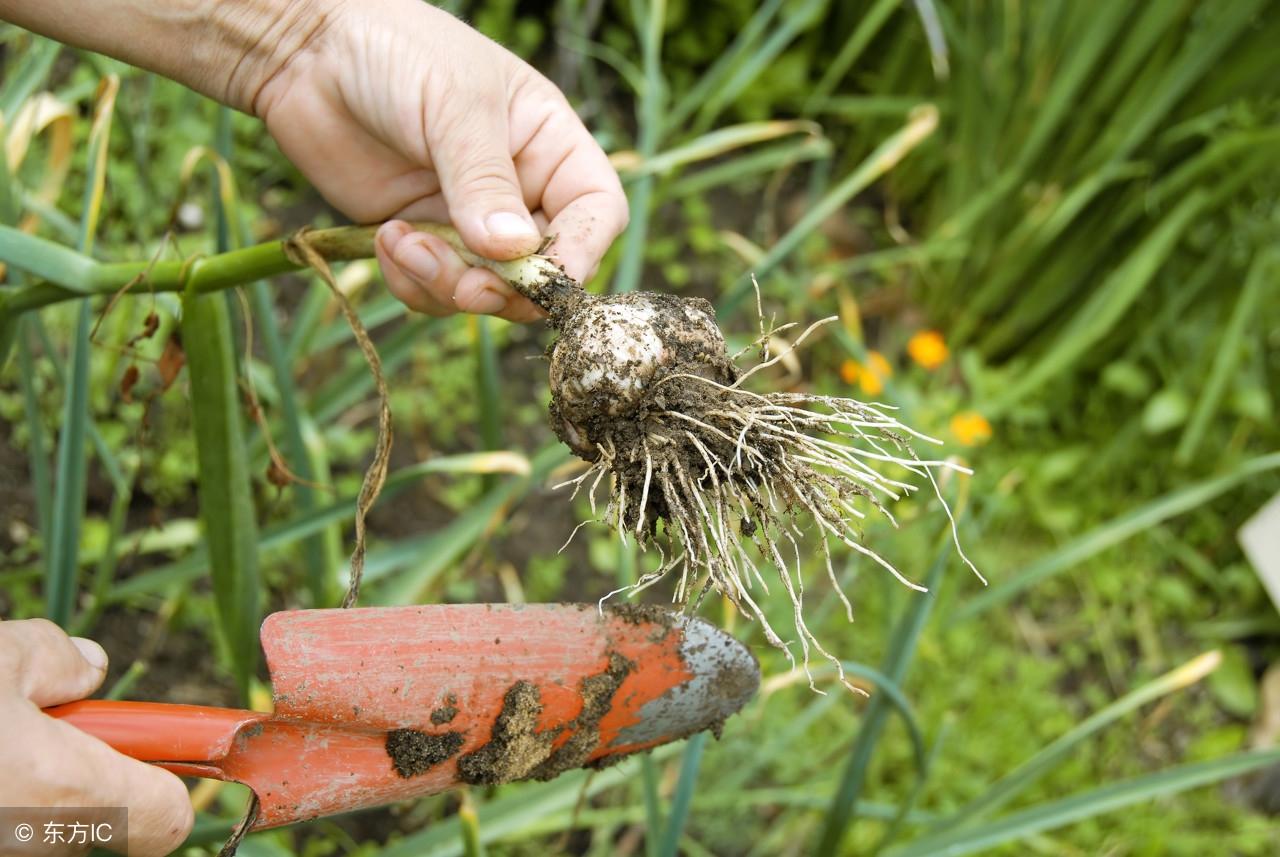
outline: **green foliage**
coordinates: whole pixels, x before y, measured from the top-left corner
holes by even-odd
[[[863,704],[815,668],[821,695],[714,598],[701,609],[755,645],[767,679],[759,700],[726,724],[722,740],[667,747],[603,772],[473,793],[474,817],[447,794],[384,813],[255,835],[244,848],[281,853],[432,854],[609,854],[624,841],[656,854],[1169,853],[1270,853],[1269,821],[1203,787],[1277,762],[1274,752],[1239,753],[1260,702],[1257,667],[1280,651],[1280,623],[1232,541],[1235,527],[1278,487],[1276,405],[1280,305],[1273,243],[1280,221],[1280,85],[1271,58],[1280,30],[1275,2],[1074,3],[613,0],[525,4],[457,2],[452,7],[565,85],[601,140],[617,153],[632,205],[631,227],[603,263],[595,288],[663,287],[716,299],[730,339],[746,346],[756,329],[751,273],[777,322],[841,319],[769,383],[859,395],[848,369],[879,352],[892,370],[882,395],[957,452],[952,416],[975,410],[993,423],[990,445],[959,449],[978,472],[963,483],[962,539],[993,583],[985,590],[935,553],[940,510],[920,500],[903,505],[899,530],[868,522],[867,533],[902,568],[943,585],[917,597],[842,553],[835,568],[858,613],[849,626],[811,557],[801,569],[819,608],[810,622],[873,698]],[[371,447],[372,380],[327,289],[292,270],[267,244],[191,275],[206,286],[246,285],[248,301],[136,291],[105,312],[101,298],[15,315],[11,295],[30,286],[96,293],[123,269],[178,287],[186,258],[332,218],[250,118],[221,111],[172,83],[7,30],[0,106],[7,123],[39,91],[87,107],[104,72],[121,75],[112,135],[75,123],[75,166],[54,205],[37,200],[48,142],[0,182],[0,258],[11,265],[0,295],[4,435],[31,483],[0,546],[0,593],[7,615],[50,614],[104,640],[116,663],[115,692],[161,699],[163,658],[117,628],[150,623],[214,658],[196,679],[205,692],[249,684],[263,607],[330,606],[344,579],[355,493]],[[541,331],[490,320],[412,318],[355,261],[338,273],[377,343],[393,392],[398,455],[371,527],[367,604],[456,599],[592,600],[652,567],[591,526],[557,552],[588,507],[571,509],[546,489],[567,458],[545,427]],[[176,249],[163,239],[191,148],[212,144],[246,194],[230,199],[225,181],[193,171]],[[908,337],[925,325],[942,331],[951,356],[932,371],[906,357]],[[193,842],[214,848],[242,806],[229,796],[202,813]],[[159,368],[176,329],[187,369],[166,383]],[[299,482],[271,484],[269,437]],[[769,621],[788,628],[789,607],[768,602]],[[266,432],[243,400],[250,379]],[[1218,671],[1193,655],[1222,648]],[[130,397],[121,388],[130,366],[141,373]],[[35,236],[14,228],[36,214]]]

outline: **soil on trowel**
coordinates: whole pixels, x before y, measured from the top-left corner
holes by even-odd
[[[659,643],[663,641],[676,622],[677,614],[660,606],[648,604],[631,603],[629,604],[605,605],[604,613],[614,616],[628,624],[639,626],[644,625],[654,625],[654,630],[649,636],[650,642]]]
[[[582,712],[567,727],[573,731],[570,738],[531,772],[530,779],[549,780],[569,769],[582,767],[597,747],[600,739],[599,722],[610,710],[619,687],[636,666],[633,662],[615,653],[609,655],[609,667],[605,672],[585,678],[579,685],[583,704]]]
[[[388,731],[386,742],[386,750],[398,774],[405,779],[420,775],[457,754],[463,743],[463,734],[457,731],[435,735],[412,729],[405,728]]]
[[[458,762],[459,779],[471,785],[495,785],[523,778],[550,755],[551,746],[557,734],[555,730],[536,733],[537,724],[543,709],[538,686],[526,681],[517,681],[505,694],[503,707],[495,721],[490,741],[480,748],[460,758]]]
[[[458,764],[459,779],[471,785],[493,785],[524,779],[548,780],[569,769],[583,766],[599,742],[599,721],[610,711],[619,686],[635,668],[636,664],[611,651],[608,667],[601,673],[584,678],[579,685],[583,706],[579,716],[564,726],[539,732],[535,731],[543,709],[538,686],[526,681],[516,682],[506,693],[502,710],[496,720],[490,741],[479,749],[460,758]],[[559,749],[551,750],[555,741],[566,729],[573,734]]]
[[[456,695],[451,693],[446,696],[444,700],[445,704],[431,712],[430,717],[431,723],[438,726],[450,723],[455,718],[458,712]]]

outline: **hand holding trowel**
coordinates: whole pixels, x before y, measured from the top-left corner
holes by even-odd
[[[79,701],[45,711],[96,736],[120,751],[182,775],[242,782],[256,793],[260,806],[252,828],[259,829],[440,792],[461,784],[487,785],[525,779],[549,779],[570,768],[600,765],[719,724],[749,699],[759,682],[758,664],[742,644],[700,619],[649,608],[598,609],[583,605],[441,605],[433,606],[284,611],[267,616],[260,634],[273,684],[274,713],[145,702]]]

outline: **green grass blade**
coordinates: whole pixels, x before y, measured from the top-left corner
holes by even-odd
[[[21,336],[20,325],[22,315],[6,313],[0,306],[0,372],[7,366],[8,360]]]
[[[56,59],[63,46],[57,42],[32,35],[33,43],[22,57],[18,68],[6,81],[0,93],[0,116],[3,116],[5,126],[9,124],[22,104],[45,83]]]
[[[1100,5],[1090,17],[1087,31],[1072,43],[1059,70],[1054,74],[1049,91],[1035,112],[1035,121],[1020,149],[1012,171],[1018,174],[1026,172],[1041,155],[1055,133],[1079,103],[1081,89],[1098,67],[1100,57],[1122,30],[1125,21],[1132,8],[1128,4],[1116,3]]]
[[[657,151],[663,133],[663,116],[667,100],[667,86],[662,74],[661,61],[662,40],[665,18],[666,0],[632,0],[631,6],[640,38],[643,57],[644,86],[640,93],[637,115],[639,128],[637,152],[642,161],[650,160]],[[622,239],[621,257],[612,284],[614,292],[630,292],[639,287],[643,270],[655,181],[653,175],[643,175],[629,186],[630,221]]]
[[[708,736],[707,732],[700,732],[687,741],[683,755],[681,767],[667,822],[663,830],[659,857],[678,857],[679,847],[688,817],[693,796],[696,789],[697,779],[703,753]]]
[[[479,398],[480,416],[480,430],[484,450],[498,450],[504,448],[503,427],[504,421],[502,404],[504,400],[499,371],[497,350],[493,339],[491,319],[483,316],[473,316],[468,319],[473,339],[473,347],[476,364],[476,390]]]
[[[666,822],[662,812],[659,794],[657,765],[650,754],[643,754],[640,760],[642,779],[641,786],[642,790],[646,824],[645,851],[647,857],[659,857],[659,847]]]
[[[1248,479],[1267,471],[1280,468],[1280,453],[1272,453],[1251,459],[1229,473],[1176,490],[1088,532],[1009,576],[972,599],[952,616],[949,625],[968,620],[993,607],[1006,603],[1019,593],[1061,572],[1074,567],[1104,550],[1171,518],[1202,506]]]
[[[88,293],[97,264],[91,257],[51,241],[27,234],[9,225],[0,225],[0,260],[39,279],[43,279],[79,293]]]
[[[891,857],[960,857],[1026,838],[1073,823],[1147,801],[1219,782],[1280,763],[1280,750],[1272,749],[1241,753],[1212,761],[1187,764],[1108,785],[1015,813],[976,829],[917,840],[906,847],[891,852]]]
[[[236,359],[229,311],[223,295],[184,295],[181,331],[189,372],[192,417],[196,439],[200,514],[204,529],[220,633],[227,645],[242,699],[247,699],[249,684],[256,671],[258,652],[258,627],[260,621],[257,528],[249,461],[244,441],[241,403],[236,372]]]
[[[760,40],[783,5],[783,0],[764,0],[737,34],[731,44],[689,90],[679,98],[665,118],[666,127],[671,130],[682,129],[688,120],[707,100],[713,93],[721,88],[742,59],[755,53]]]
[[[900,4],[900,0],[878,0],[874,6],[860,17],[858,25],[850,35],[835,58],[829,63],[823,76],[814,88],[802,112],[807,116],[817,112],[822,102],[847,73]]]
[[[1240,359],[1245,331],[1250,324],[1256,320],[1256,308],[1266,289],[1280,288],[1280,252],[1272,249],[1259,255],[1251,266],[1226,327],[1219,335],[1213,364],[1203,389],[1197,398],[1195,409],[1175,451],[1174,461],[1183,465],[1190,462],[1201,444],[1210,420],[1216,411],[1224,393],[1230,376]]]
[[[906,125],[882,143],[865,160],[812,207],[777,243],[772,246],[761,261],[754,265],[751,273],[760,278],[764,277],[789,255],[832,214],[844,205],[854,196],[890,170],[920,143],[931,135],[937,126],[938,117],[937,110],[931,105],[921,105]],[[722,314],[730,311],[752,292],[751,277],[745,274],[719,301],[717,308]]]
[[[47,617],[65,627],[70,625],[78,584],[80,538],[86,502],[88,460],[86,446],[89,413],[90,335],[92,309],[87,299],[81,299],[77,308],[70,363],[55,465],[55,491],[52,504],[52,518],[48,538],[45,592]],[[92,252],[105,186],[107,157],[118,79],[111,77],[102,80],[90,135],[78,248],[85,256]]]
[[[482,840],[486,844],[519,838],[521,834],[552,814],[572,811],[579,800],[587,800],[602,792],[625,784],[635,776],[635,765],[629,761],[598,772],[577,771],[564,774],[549,782],[516,784],[500,791],[498,798],[477,807]],[[460,821],[454,817],[407,836],[376,853],[380,857],[463,857],[460,833]],[[665,745],[652,751],[651,756],[658,762],[675,755],[680,745]]]
[[[950,74],[950,66],[949,51],[946,38],[936,5],[932,0],[913,0],[926,38],[935,77],[939,80],[946,80]]]
[[[1012,772],[1002,778],[979,797],[942,821],[940,829],[954,829],[1002,806],[1049,772],[1072,751],[1085,741],[1116,721],[1150,702],[1195,683],[1214,671],[1221,663],[1221,654],[1215,650],[1201,655],[1134,690],[1095,713],[1066,733],[1046,746]]]
[[[77,309],[72,356],[70,361],[71,379],[66,389],[57,451],[52,526],[48,532],[47,562],[45,587],[46,613],[51,620],[65,627],[69,625],[73,613],[78,580],[78,555],[82,523],[85,512],[87,471],[86,428],[88,421],[88,392],[91,309],[86,299]]]
[[[53,498],[48,456],[45,446],[46,431],[40,416],[40,404],[35,387],[36,369],[29,341],[27,319],[19,319],[17,336],[18,368],[20,377],[28,435],[28,456],[32,487],[35,494],[38,530],[44,536],[50,535]]]
[[[369,604],[401,604],[420,603],[426,590],[447,569],[502,519],[507,509],[534,486],[541,483],[553,469],[566,459],[567,451],[559,444],[546,447],[534,457],[530,473],[526,476],[508,480],[498,485],[443,529],[379,550],[370,552],[365,571],[365,580],[373,585],[389,577],[387,581],[370,589]]]
[[[838,853],[840,844],[853,817],[871,760],[887,722],[890,708],[885,695],[875,694],[867,705],[858,733],[841,776],[840,785],[827,811],[815,853],[824,856]],[[900,685],[912,660],[919,638],[936,598],[943,571],[952,548],[949,531],[926,576],[927,594],[913,595],[895,628],[882,669],[891,684]]]
[[[1042,389],[1046,382],[1070,369],[1091,347],[1108,333],[1137,299],[1167,259],[1184,232],[1206,208],[1212,197],[1205,190],[1195,190],[1173,209],[1122,264],[1112,272],[1077,311],[1046,353],[1023,373],[989,406],[986,412],[1000,412],[1032,392]]]

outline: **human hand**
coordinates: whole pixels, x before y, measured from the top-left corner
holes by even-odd
[[[375,248],[390,291],[411,308],[435,316],[466,310],[526,322],[542,315],[538,309],[487,269],[471,268],[440,238],[412,230],[404,219],[451,221],[473,253],[495,259],[510,259],[538,250],[544,234],[556,237],[547,253],[578,281],[588,278],[628,220],[627,204],[617,175],[562,93],[548,80],[511,53],[448,14],[418,0],[381,0],[343,4],[296,4],[309,19],[298,49],[257,66],[261,84],[232,80],[249,110],[262,118],[285,154],[334,206],[361,223],[396,218],[379,229]]]
[[[193,812],[184,783],[170,772],[127,757],[71,725],[42,714],[41,708],[81,699],[94,692],[106,675],[107,655],[95,641],[68,637],[56,624],[42,619],[0,621],[0,747],[0,806],[129,807],[128,854],[138,857],[167,854],[179,847],[192,827]],[[53,855],[83,853],[83,846],[67,846],[44,852]]]

